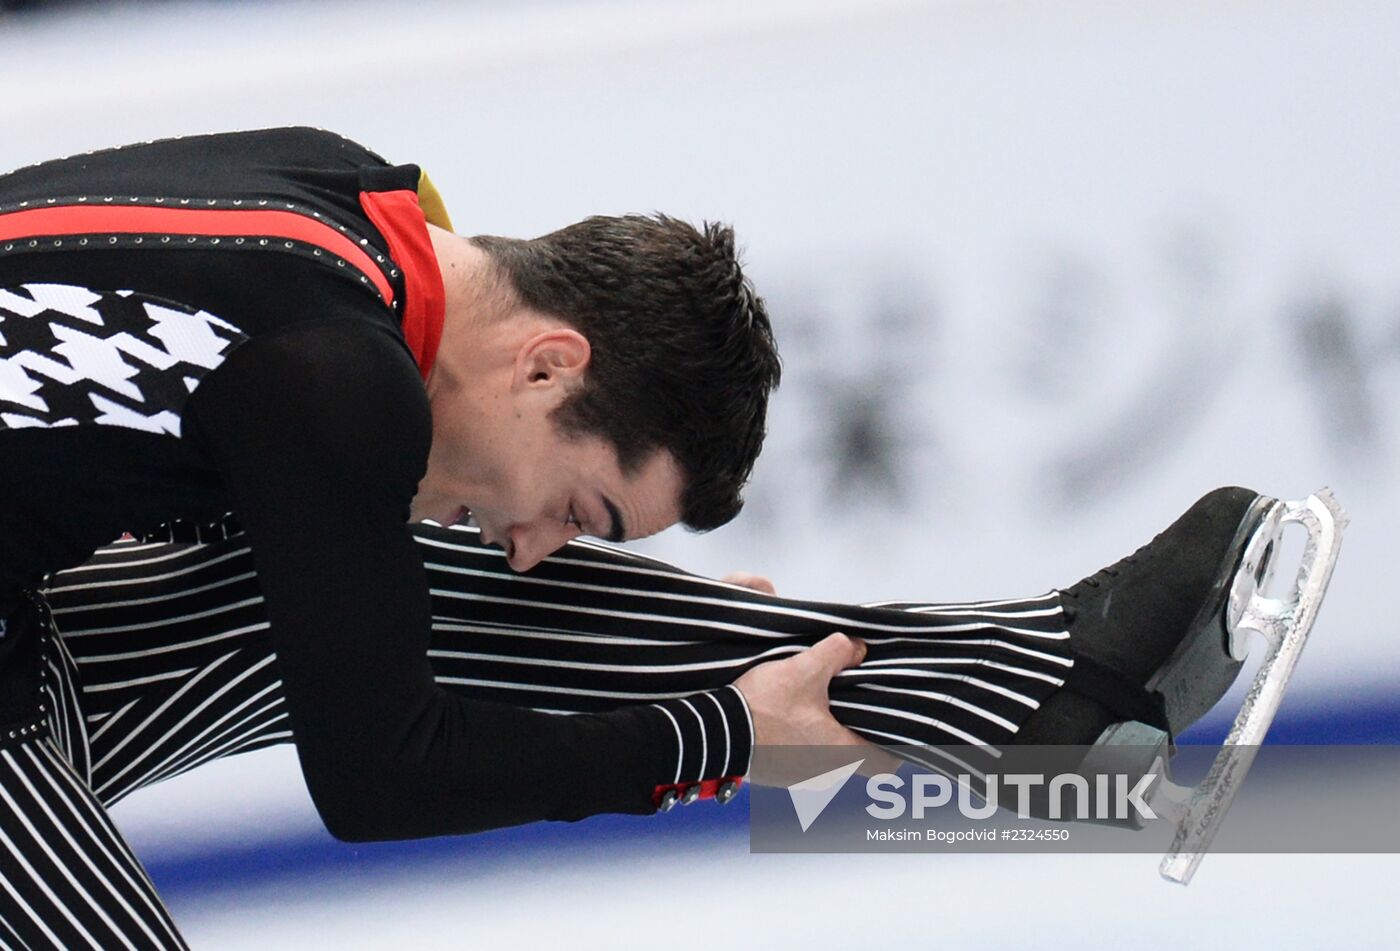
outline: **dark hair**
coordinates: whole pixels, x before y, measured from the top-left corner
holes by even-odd
[[[567,435],[598,434],[615,445],[623,471],[631,474],[658,449],[668,449],[683,471],[682,521],[693,530],[706,531],[731,521],[742,507],[742,493],[764,439],[768,396],[780,379],[780,363],[765,305],[741,270],[731,227],[707,222],[700,231],[680,220],[660,215],[595,216],[530,241],[478,235],[470,240],[487,252],[523,304],[566,321],[588,339],[593,353],[583,388],[555,411],[556,422]]]

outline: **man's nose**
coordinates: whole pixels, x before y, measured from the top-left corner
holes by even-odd
[[[506,546],[508,563],[515,572],[525,573],[564,545],[576,532],[559,522],[548,527],[537,524],[514,527],[509,531]]]

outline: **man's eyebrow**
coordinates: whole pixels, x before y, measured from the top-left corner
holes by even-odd
[[[602,498],[602,503],[608,512],[611,519],[611,527],[604,539],[615,544],[622,542],[626,536],[626,530],[622,515],[617,507],[605,494]]]

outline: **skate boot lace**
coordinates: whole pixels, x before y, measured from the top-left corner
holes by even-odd
[[[1069,588],[1060,591],[1061,595],[1077,601],[1086,588],[1097,589],[1119,577],[1124,570],[1134,565],[1143,552],[1157,543],[1165,532],[1161,532],[1149,542],[1141,546],[1137,550],[1109,566],[1102,568]]]

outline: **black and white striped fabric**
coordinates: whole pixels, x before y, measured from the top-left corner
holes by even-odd
[[[88,735],[74,658],[50,628],[44,639],[42,710],[46,715],[36,737],[0,747],[0,947],[9,949],[86,948],[185,948],[183,940],[145,872],[92,790]]]
[[[836,630],[864,638],[870,649],[862,665],[837,675],[829,693],[836,718],[875,743],[942,749],[943,765],[981,772],[966,751],[993,761],[1040,701],[1062,684],[1072,663],[1058,594],[1020,600],[941,605],[906,602],[859,606],[808,603],[766,596],[603,545],[577,540],[525,576],[511,572],[500,549],[483,546],[476,531],[415,527],[427,569],[434,617],[430,656],[439,685],[454,692],[565,715],[654,702],[679,712],[686,704],[706,728],[687,732],[676,774],[689,773],[705,759],[729,755],[724,717],[694,707],[687,695],[724,687],[755,664],[792,655]],[[53,769],[73,762],[66,788],[91,790],[88,815],[141,788],[223,756],[289,741],[292,735],[250,549],[237,530],[207,544],[131,543],[106,547],[84,566],[54,576],[46,593],[76,669],[78,717],[65,727],[66,746],[47,744],[48,753],[19,751]],[[152,928],[123,933],[136,948],[176,942]],[[24,818],[44,813],[33,796],[6,808]],[[95,920],[70,895],[61,905],[86,925]],[[50,926],[65,915],[52,900],[36,916]],[[52,838],[52,829],[20,847],[31,856]],[[726,762],[723,772],[745,773],[749,764]],[[9,774],[0,788],[15,795]],[[104,939],[92,946],[126,946]]]

